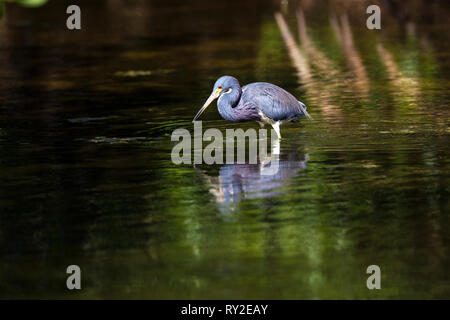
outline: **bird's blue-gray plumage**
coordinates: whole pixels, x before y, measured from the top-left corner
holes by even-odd
[[[214,90],[221,86],[224,92],[219,96],[218,109],[221,116],[227,120],[236,122],[243,121],[262,121],[260,111],[268,118],[275,121],[284,120],[293,120],[300,116],[305,116],[301,107],[306,107],[287,91],[273,84],[262,82],[251,83],[241,88],[237,79],[230,76],[223,76],[217,80],[214,86]],[[226,93],[229,88],[231,88],[231,92]]]
[[[252,83],[247,85],[242,88],[243,91],[241,100],[244,105],[254,105],[266,116],[270,119],[275,121],[286,120],[293,120],[300,116],[306,116],[301,109],[301,103],[291,94],[278,86],[268,83],[260,82]]]
[[[215,96],[219,98],[217,103],[219,112],[224,119],[235,122],[248,121],[257,121],[263,123],[270,123],[276,130],[279,136],[279,126],[282,122],[291,121],[295,121],[300,117],[310,117],[306,110],[306,106],[285,90],[273,84],[262,82],[251,83],[241,88],[237,79],[231,76],[222,76],[215,82],[213,91],[207,103],[199,112],[194,119],[195,121]]]

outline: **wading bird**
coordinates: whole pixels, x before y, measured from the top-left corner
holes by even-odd
[[[254,121],[259,122],[262,127],[266,124],[270,124],[276,132],[279,139],[281,139],[280,126],[282,123],[291,121],[297,122],[299,117],[306,117],[311,119],[310,115],[307,113],[305,105],[288,92],[277,86],[269,83],[259,82],[249,84],[241,88],[237,79],[231,76],[222,76],[215,82],[212,93],[192,121],[196,121],[199,117],[214,100],[218,97],[218,110],[221,116],[225,119],[233,122]]]

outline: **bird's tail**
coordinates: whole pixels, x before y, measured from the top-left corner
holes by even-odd
[[[303,113],[305,117],[311,120],[313,119],[306,110],[307,109],[306,105],[299,101],[298,101],[299,103],[301,112]]]

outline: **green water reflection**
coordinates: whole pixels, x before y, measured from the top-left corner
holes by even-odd
[[[182,2],[141,1],[130,4],[118,1],[80,1],[83,14],[82,31],[69,33],[65,27],[65,1],[50,1],[41,8],[27,9],[8,3],[0,25],[0,193],[0,298],[269,298],[273,299],[450,298],[449,160],[449,67],[448,9],[443,0],[430,9],[419,1],[413,7],[403,8],[394,5],[383,9],[382,31],[366,30],[363,4],[355,0],[344,6],[337,1],[291,2],[284,10],[276,1],[239,1],[239,11],[232,3],[195,0]],[[283,126],[279,174],[264,178],[257,165],[174,165],[171,161],[171,133],[178,128],[193,130],[191,120],[211,91],[214,80],[223,73],[236,76],[242,84],[263,80],[280,85],[305,102],[314,120]],[[224,121],[212,107],[204,116],[203,128],[258,128],[254,123],[234,124]],[[77,263],[82,269],[82,290],[74,293],[66,289],[66,266]],[[375,263],[382,269],[382,290],[366,289],[366,267]]]

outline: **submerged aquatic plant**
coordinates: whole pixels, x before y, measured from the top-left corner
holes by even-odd
[[[5,10],[4,11],[5,6],[5,2],[14,2],[24,7],[28,7],[32,8],[35,7],[39,7],[43,5],[49,1],[47,0],[0,0],[0,19],[2,18]]]

